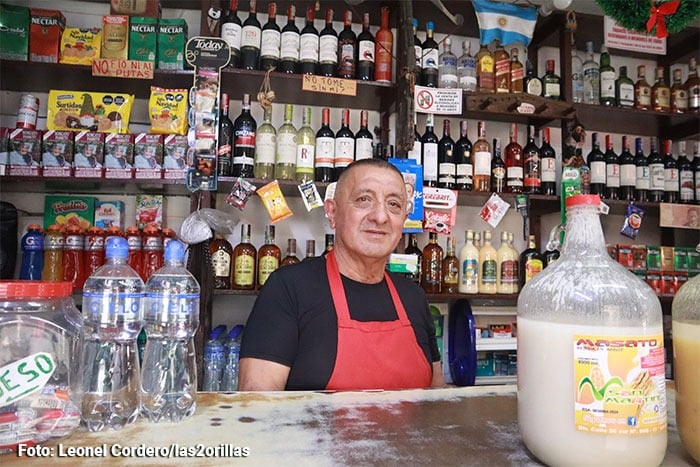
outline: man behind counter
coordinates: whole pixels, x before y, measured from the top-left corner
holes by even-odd
[[[338,180],[334,198],[326,201],[324,206],[331,228],[335,228],[335,247],[329,254],[278,269],[268,279],[259,294],[247,323],[241,348],[239,390],[322,390],[398,389],[437,387],[444,385],[434,327],[426,298],[421,288],[402,277],[384,272],[387,259],[398,243],[407,214],[407,195],[402,175],[392,164],[380,159],[363,159],[348,166]]]

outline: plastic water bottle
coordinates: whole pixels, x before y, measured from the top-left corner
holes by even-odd
[[[95,271],[84,283],[82,308],[83,324],[81,337],[83,353],[79,369],[83,375],[81,417],[83,422],[90,431],[98,431],[107,426],[117,430],[136,420],[138,413],[139,364],[137,356],[136,339],[142,327],[141,316],[144,284],[137,272],[127,265],[128,247],[126,240],[121,237],[109,237],[106,242],[106,264]]]
[[[140,394],[141,406],[141,413],[153,422],[168,421],[179,421],[194,414],[196,405],[197,378],[194,343],[193,338],[199,323],[200,286],[192,275],[184,266],[185,245],[177,240],[172,240],[167,244],[164,254],[164,266],[151,275],[145,287],[144,326],[146,330],[147,338],[143,359]]]
[[[240,339],[243,329],[243,325],[238,325],[230,330],[227,342],[224,347],[224,365],[221,386],[221,391],[236,391],[238,387],[239,367],[240,345]]]
[[[43,260],[43,250],[44,236],[38,224],[32,224],[27,227],[27,231],[21,240],[22,260],[19,279],[24,280],[42,280]]]
[[[205,343],[203,351],[203,361],[204,365],[202,391],[216,392],[220,390],[224,361],[224,346],[221,338],[222,334],[225,335],[226,325],[219,325],[210,332],[209,340]]]

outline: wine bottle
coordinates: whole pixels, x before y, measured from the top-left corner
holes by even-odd
[[[541,180],[542,184],[541,188],[542,194],[552,196],[556,195],[556,153],[550,143],[550,128],[544,127],[543,142],[540,149],[541,163]]]
[[[330,109],[326,107],[322,111],[322,124],[315,136],[316,143],[315,160],[315,170],[314,175],[315,181],[327,183],[334,181],[334,165],[335,143],[335,135],[330,126]]]
[[[468,128],[466,119],[460,122],[460,138],[456,141],[454,150],[456,169],[456,187],[458,190],[471,191],[473,187],[473,181],[472,142],[468,139],[467,130]]]
[[[541,170],[542,164],[540,151],[535,142],[535,130],[533,126],[528,125],[528,139],[523,151],[523,159],[524,181],[523,192],[529,194],[539,194],[541,191],[542,180],[541,179]]]
[[[605,157],[599,147],[598,134],[594,132],[592,135],[592,148],[587,157],[587,164],[590,169],[590,193],[604,196],[605,192],[606,174],[606,166]]]
[[[694,56],[689,59],[689,68],[687,77],[684,86],[688,99],[688,111],[692,113],[700,113],[700,77],[698,77],[697,66],[697,60]]]
[[[280,56],[280,48],[281,36],[280,29],[276,22],[276,2],[271,2],[268,6],[268,22],[263,26],[261,36],[260,69],[266,71],[272,68],[276,68],[278,64]]]
[[[387,83],[392,83],[393,39],[393,34],[389,26],[389,9],[386,5],[381,8],[381,23],[380,28],[377,32],[376,36],[375,53],[375,72],[374,79],[376,82]]]
[[[240,56],[241,40],[242,24],[240,19],[237,14],[237,8],[238,0],[231,0],[228,12],[222,19],[220,33],[221,37],[229,46],[231,57],[228,66],[234,68],[238,68],[240,65]]]
[[[416,84],[421,84],[422,62],[422,41],[418,38],[417,34],[418,26],[418,20],[415,18],[413,18],[412,23],[413,27],[415,62],[412,72],[413,72]]]
[[[438,179],[438,139],[434,132],[434,114],[427,114],[426,123],[426,129],[421,139],[422,146],[423,186],[437,187]]]
[[[300,39],[300,34],[299,30],[295,24],[295,5],[289,5],[287,11],[287,23],[283,28],[281,34],[280,56],[279,71],[283,73],[292,74],[299,73]]]
[[[500,138],[493,138],[492,142],[493,154],[491,160],[491,176],[490,176],[491,192],[500,193],[506,191],[506,176],[507,170],[506,165],[502,157]]]
[[[357,37],[358,46],[357,49],[357,71],[356,75],[357,79],[366,81],[374,79],[375,59],[375,40],[369,29],[369,13],[364,13],[362,20],[362,31]]]
[[[414,161],[414,163],[420,165],[421,163],[422,151],[422,147],[421,136],[418,132],[417,125],[417,113],[414,112],[414,141],[413,146],[409,152],[408,150],[407,158]]]
[[[664,139],[664,196],[663,201],[667,203],[677,203],[679,200],[679,192],[680,190],[678,165],[672,154],[672,140],[668,139]]]
[[[432,21],[428,21],[426,27],[426,38],[422,45],[421,83],[421,85],[428,87],[438,87],[438,63],[439,55],[437,42],[433,39],[434,28],[434,24]]]
[[[539,96],[543,96],[543,87],[542,80],[536,76],[534,66],[532,62],[528,58],[526,61],[526,74],[524,82],[524,88],[526,93],[532,95]]]
[[[688,204],[692,203],[694,199],[693,186],[694,188],[694,177],[692,165],[686,154],[686,141],[679,141],[678,146],[678,151],[679,155],[677,164],[679,175],[679,200],[681,203]]]
[[[604,155],[605,156],[606,170],[606,181],[605,198],[615,200],[619,199],[620,181],[620,168],[618,155],[614,152],[611,135],[606,135],[606,151]]]
[[[408,233],[408,241],[404,253],[408,255],[416,255],[417,266],[416,270],[407,277],[410,280],[420,285],[422,274],[421,275],[422,256],[422,252],[418,246],[417,241],[417,235],[414,233]]]
[[[323,76],[331,77],[336,75],[338,64],[338,36],[332,24],[333,18],[333,9],[326,9],[325,27],[321,30],[319,40],[319,74]]]
[[[648,196],[650,202],[663,202],[664,182],[664,160],[658,150],[657,141],[656,137],[650,137],[650,152],[647,158],[647,162],[649,167],[649,178],[650,182]]]
[[[283,124],[278,129],[277,134],[275,178],[279,180],[291,180],[295,178],[296,172],[296,140],[297,130],[292,123],[293,115],[293,108],[292,104],[286,104]]]
[[[256,179],[268,180],[274,178],[276,142],[276,131],[272,123],[272,106],[264,109],[263,123],[258,127],[256,132],[255,153],[255,160],[254,175]]]
[[[312,6],[307,7],[306,24],[301,32],[300,41],[301,74],[307,74],[314,75],[318,74],[319,52],[319,34],[314,25],[314,10]]]
[[[296,238],[288,238],[288,245],[285,257],[281,260],[280,266],[283,266],[300,263],[300,261],[296,253]]]
[[[367,159],[373,157],[373,138],[371,133],[368,129],[368,113],[366,110],[362,110],[360,114],[360,128],[355,135],[355,160]]]
[[[344,28],[340,33],[338,39],[338,74],[339,78],[352,79],[356,78],[356,60],[357,38],[355,34],[352,30],[352,12],[348,10],[344,15]]]
[[[314,168],[316,141],[314,132],[311,128],[311,107],[306,107],[303,114],[302,125],[297,132],[296,141],[296,180],[303,182],[314,179]]]
[[[635,158],[634,156],[636,170],[635,185],[635,200],[637,201],[644,202],[648,200],[648,191],[650,187],[650,176],[647,158],[643,151],[642,138],[635,138]]]
[[[630,150],[629,140],[627,136],[622,136],[622,151],[618,159],[620,170],[620,184],[619,199],[625,201],[633,201],[636,177],[636,168],[634,158]]]
[[[506,191],[510,193],[523,193],[524,170],[523,163],[523,148],[517,141],[517,124],[513,123],[510,127],[510,139],[509,143],[505,148],[506,178]]]
[[[478,125],[478,137],[473,146],[474,174],[473,179],[474,191],[479,192],[489,192],[491,187],[491,148],[486,138],[485,122],[479,120]]]
[[[233,153],[234,136],[233,123],[228,115],[229,111],[229,95],[222,92],[220,109],[217,148],[217,174],[220,176],[229,176],[231,172]]]
[[[252,178],[254,173],[254,159],[256,139],[256,133],[257,125],[251,114],[250,105],[250,94],[243,94],[242,107],[241,113],[234,122],[233,126],[234,142],[233,155],[232,176],[237,177]]]
[[[261,42],[261,25],[257,18],[257,12],[256,8],[257,0],[250,0],[250,9],[248,17],[243,24],[241,36],[241,68],[252,70],[259,69],[259,62]]]
[[[438,144],[438,187],[450,189],[455,188],[456,178],[455,147],[455,143],[450,134],[450,120],[444,118],[443,125],[443,134]]]
[[[601,48],[599,73],[600,77],[600,105],[612,106],[615,105],[615,69],[610,64],[610,55],[605,45],[602,45]]]
[[[355,134],[350,130],[349,125],[350,118],[349,115],[350,110],[346,108],[342,110],[341,124],[341,128],[336,132],[334,169],[335,179],[337,180],[348,165],[353,162],[355,153]]]

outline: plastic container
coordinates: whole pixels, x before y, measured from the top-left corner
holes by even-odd
[[[700,274],[690,280],[680,288],[674,298],[672,306],[672,323],[674,366],[674,376],[676,395],[676,423],[681,442],[696,462],[700,463],[700,310]]]
[[[596,195],[576,195],[566,199],[567,217],[566,233],[560,259],[529,281],[519,295],[517,324],[518,340],[518,415],[520,431],[525,445],[541,461],[549,465],[611,465],[658,466],[664,457],[667,443],[666,398],[661,304],[651,288],[608,256],[599,214],[600,198]]]
[[[15,451],[18,444],[34,445],[49,439],[67,436],[80,424],[80,374],[75,363],[78,359],[81,319],[72,299],[72,285],[66,282],[14,281],[0,281],[0,371],[3,383],[0,397],[0,454]]]
[[[203,350],[203,374],[202,391],[215,392],[220,391],[224,362],[224,345],[221,339],[222,335],[225,336],[226,325],[219,325],[210,332],[209,339],[205,342]]]
[[[243,325],[237,325],[232,328],[224,345],[224,364],[220,389],[222,391],[237,391],[238,387],[239,373],[239,364],[241,340],[241,334],[244,328]]]

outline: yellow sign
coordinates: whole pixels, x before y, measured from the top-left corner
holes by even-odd
[[[302,86],[302,90],[307,91],[318,92],[341,95],[352,96],[356,96],[357,90],[356,81],[347,79],[309,75],[303,75]]]
[[[92,76],[100,76],[124,78],[139,79],[147,79],[152,80],[154,75],[154,63],[149,61],[140,61],[120,59],[104,58],[94,59],[92,63]]]

